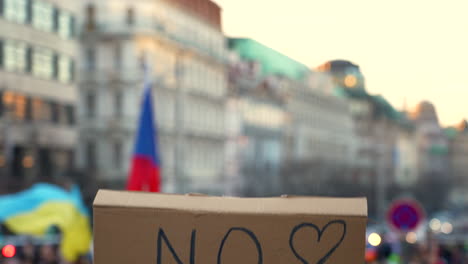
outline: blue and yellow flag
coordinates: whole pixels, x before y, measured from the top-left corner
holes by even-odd
[[[84,206],[78,186],[73,186],[71,191],[69,192],[55,185],[41,183],[35,185],[29,189],[12,195],[0,196],[0,222],[4,223],[11,231],[18,234],[41,235],[45,234],[51,226],[55,226],[59,228],[62,233],[62,238],[60,247],[63,257],[68,261],[74,261],[81,255],[86,254],[89,250],[92,237],[89,221],[89,214]]]

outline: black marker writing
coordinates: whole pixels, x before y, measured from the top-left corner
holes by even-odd
[[[309,223],[303,223],[295,227],[292,231],[290,235],[289,243],[290,247],[297,259],[298,259],[304,264],[310,264],[303,257],[299,255],[294,246],[293,240],[298,231],[304,228],[313,228],[317,232],[318,236],[317,242],[321,242],[320,241],[325,230],[331,225],[338,224],[343,226],[343,232],[341,237],[337,243],[320,259],[318,260],[316,264],[324,264],[340,245],[343,241],[346,235],[346,222],[342,220],[335,220],[328,223],[320,230],[315,224]]]
[[[160,228],[158,233],[157,246],[157,264],[162,264],[162,246],[163,240],[166,245],[171,253],[177,264],[183,264],[170,242],[162,228]],[[195,262],[195,248],[196,234],[196,230],[193,230],[191,235],[191,239],[190,260],[190,264],[194,264]]]
[[[258,264],[262,264],[263,262],[263,256],[262,249],[260,243],[257,238],[253,232],[245,228],[237,227],[236,227],[229,229],[229,230],[224,237],[222,241],[218,252],[217,263],[217,264],[221,264],[221,257],[224,246],[230,234],[234,231],[238,231],[246,233],[252,240],[255,244],[257,250],[258,256]]]

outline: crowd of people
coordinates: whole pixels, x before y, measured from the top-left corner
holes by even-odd
[[[406,244],[401,251],[397,253],[389,243],[383,243],[377,248],[375,257],[372,261],[368,261],[367,264],[468,264],[468,252],[466,246],[462,243],[443,244],[436,241],[426,244]]]
[[[61,257],[58,245],[50,244],[34,245],[30,242],[28,242],[23,245],[16,248],[16,253],[13,257],[7,258],[3,258],[0,263],[5,264],[91,264],[92,262],[90,256],[82,256],[76,261],[71,263],[65,260]]]

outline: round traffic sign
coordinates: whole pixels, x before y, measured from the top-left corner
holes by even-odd
[[[425,217],[424,211],[421,205],[417,201],[408,199],[404,199],[402,200],[398,200],[393,202],[390,207],[387,213],[387,221],[390,226],[398,231],[407,232],[415,230],[423,221]]]

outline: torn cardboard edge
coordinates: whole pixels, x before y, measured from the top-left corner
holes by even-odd
[[[191,194],[186,195],[151,193],[99,190],[94,201],[94,208],[101,208],[109,207],[118,208],[136,208],[181,211],[232,214],[283,215],[322,215],[356,217],[367,217],[367,202],[366,198],[338,198],[318,197],[288,196],[264,198],[217,197],[198,194],[195,195]]]

